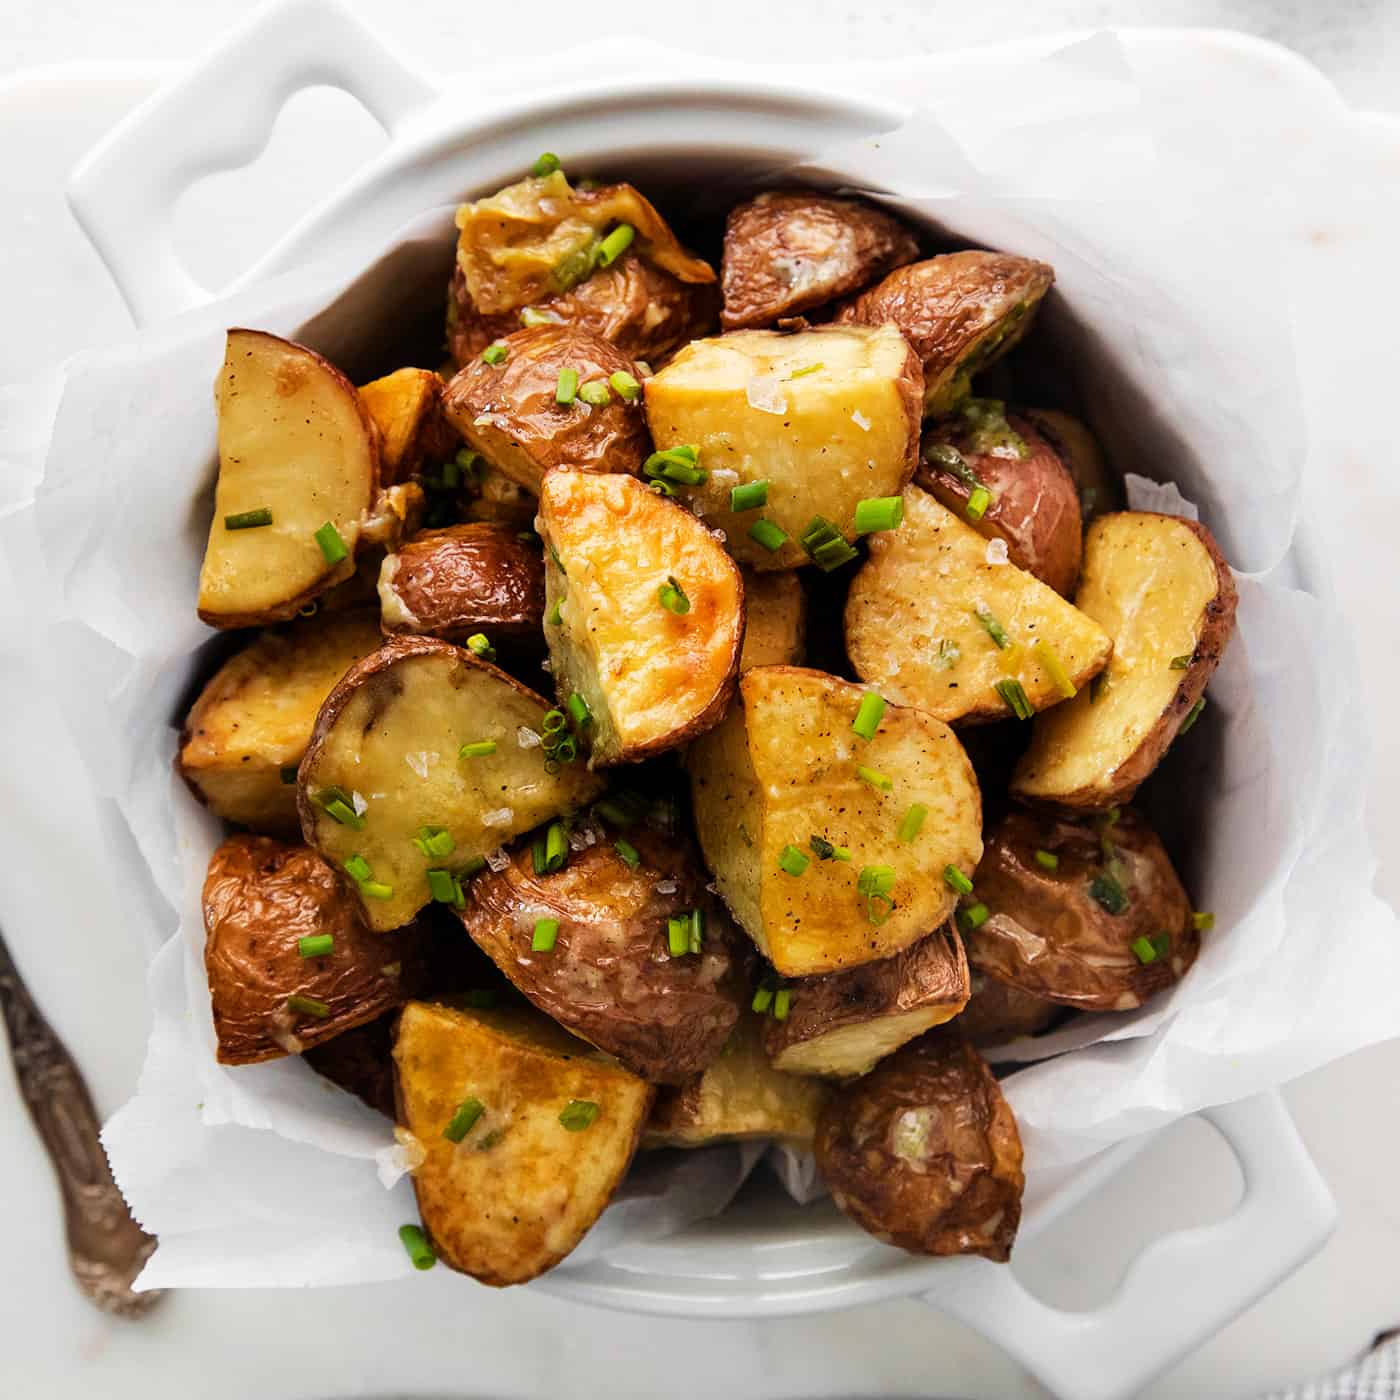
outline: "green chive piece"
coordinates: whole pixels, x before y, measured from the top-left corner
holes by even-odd
[[[380,900],[387,900],[393,897],[393,887],[383,882],[369,881],[361,881],[359,885],[359,890],[363,896]]]
[[[641,386],[637,379],[627,371],[619,370],[609,376],[608,382],[619,397],[626,401],[635,401],[640,394]]]
[[[676,488],[665,480],[657,478],[649,481],[648,486],[651,491],[664,498],[672,498],[676,496]]]
[[[497,342],[488,346],[481,354],[481,359],[486,363],[492,365],[500,365],[508,359],[509,349],[504,343]]]
[[[961,654],[959,645],[945,638],[940,640],[937,654],[933,664],[936,670],[942,671],[952,669],[960,659]]]
[[[609,794],[595,804],[594,810],[600,818],[614,826],[625,829],[635,825],[646,813],[648,802],[646,798],[630,790],[621,789]]]
[[[436,1261],[436,1257],[420,1226],[409,1224],[400,1227],[398,1234],[405,1250],[415,1269],[422,1271],[431,1269]]]
[[[965,505],[964,512],[966,518],[970,521],[977,521],[983,518],[992,501],[991,493],[985,487],[979,486],[972,490]]]
[[[550,625],[557,626],[562,625],[563,619],[562,606],[563,608],[563,598],[558,598],[554,603],[547,616],[546,620]]]
[[[1005,679],[995,683],[994,688],[1017,719],[1025,721],[1033,717],[1034,711],[1020,681],[1015,679]]]
[[[792,993],[790,989],[785,987],[777,990],[773,999],[772,1014],[775,1020],[780,1021],[785,1020],[789,1012]]]
[[[273,522],[273,515],[270,508],[265,507],[243,512],[230,514],[223,517],[226,530],[240,530],[270,526]]]
[[[794,877],[801,876],[806,870],[810,864],[810,858],[797,847],[789,843],[782,849],[778,861],[779,867],[787,874]]]
[[[788,535],[779,527],[765,518],[760,517],[749,527],[748,535],[769,552],[777,552],[788,540]]]
[[[573,692],[568,698],[567,703],[568,711],[576,727],[581,728],[591,721],[592,717],[590,708],[585,698],[577,692]]]
[[[532,842],[532,860],[534,874],[538,876],[547,873],[546,864],[546,845],[544,836],[534,838]]]
[[[556,821],[550,824],[545,836],[545,873],[554,873],[563,868],[568,856],[568,839],[562,822]]]
[[[1193,654],[1184,654],[1173,657],[1170,662],[1169,669],[1174,670],[1187,670],[1193,658]]]
[[[1179,735],[1184,735],[1193,727],[1206,705],[1206,700],[1203,695],[1195,703],[1187,714],[1178,732]]]
[[[464,996],[464,1000],[469,1007],[476,1009],[492,1009],[496,1003],[496,994],[494,990],[489,988],[475,988],[467,991]]]
[[[893,790],[893,783],[890,778],[876,770],[859,764],[856,771],[860,779],[878,790],[888,793]]]
[[[690,921],[688,916],[669,917],[667,930],[668,940],[668,950],[671,957],[679,957],[688,953],[690,945]]]
[[[293,1013],[307,1015],[317,1019],[327,1019],[331,1014],[331,1008],[325,1002],[300,994],[288,997],[286,1003],[286,1009]]]
[[[547,952],[552,951],[556,943],[559,927],[558,919],[543,918],[536,921],[533,930],[531,946],[532,951],[541,952]]]
[[[1192,914],[1193,929],[1204,932],[1213,929],[1215,925],[1215,916],[1213,912],[1199,911]]]
[[[859,873],[857,883],[858,892],[865,898],[868,921],[876,926],[885,923],[893,909],[893,903],[889,896],[893,888],[895,873],[891,866],[865,866]]]
[[[486,867],[486,861],[483,856],[478,855],[469,858],[458,872],[459,878],[469,878],[477,874]]]
[[[1052,872],[1057,870],[1059,866],[1059,857],[1054,853],[1044,849],[1037,849],[1034,853],[1034,859],[1041,868]]]
[[[370,879],[372,875],[371,867],[362,855],[354,854],[344,862],[343,869],[358,883]]]
[[[315,532],[314,537],[322,553],[326,563],[333,566],[348,558],[348,550],[343,539],[332,522],[327,521]]]
[[[578,390],[578,398],[591,406],[602,406],[611,402],[612,394],[606,381],[596,380],[582,384]]]
[[[459,1143],[463,1140],[485,1111],[485,1105],[476,1097],[469,1097],[458,1106],[443,1133],[443,1137],[454,1143]]]
[[[639,868],[641,861],[640,854],[634,846],[624,839],[619,837],[614,840],[614,848],[619,856],[630,868],[635,869]]]
[[[472,654],[485,661],[494,661],[496,657],[496,651],[484,633],[477,633],[467,637],[466,646]]]
[[[557,405],[565,406],[572,405],[577,395],[580,377],[578,371],[570,366],[559,369],[556,384],[555,401]]]
[[[610,266],[634,242],[635,230],[630,224],[621,223],[602,239],[597,248],[598,262],[604,267]]]
[[[314,796],[313,801],[327,812],[334,820],[355,830],[364,829],[365,821],[363,816],[355,812],[353,802],[349,794],[339,787],[327,787]]]
[[[298,776],[298,765],[289,765],[280,768],[280,780],[283,785],[293,785],[297,782]]]
[[[906,844],[912,843],[916,839],[928,813],[928,807],[921,803],[913,803],[905,815],[898,829],[897,836],[899,841]]]
[[[562,559],[552,542],[548,547],[548,551],[552,560],[561,573],[567,576],[567,570]]]
[[[436,902],[455,904],[459,893],[459,888],[453,874],[449,870],[435,868],[427,871],[427,881],[432,898]]]
[[[819,371],[824,368],[824,362],[813,362],[793,371],[786,377],[789,381],[798,379]]]
[[[561,164],[559,157],[551,152],[544,152],[536,160],[531,168],[531,174],[536,177],[545,177],[560,170]]]
[[[1130,948],[1141,964],[1148,965],[1158,960],[1158,952],[1152,941],[1145,936],[1141,936],[1132,941]]]
[[[768,504],[769,480],[764,479],[731,487],[731,511],[739,513],[762,508]]]
[[[986,903],[979,902],[958,911],[958,920],[964,931],[973,931],[980,927],[990,917],[990,912]]]
[[[854,513],[853,524],[855,532],[860,535],[897,528],[903,522],[904,506],[902,495],[878,498],[866,498],[857,502]]]
[[[944,882],[959,895],[972,894],[974,887],[972,881],[956,866],[950,864],[945,867],[943,874]]]
[[[333,951],[334,937],[330,934],[304,936],[298,939],[298,950],[299,956],[305,959],[329,955]]]
[[[1039,640],[1034,644],[1033,653],[1040,662],[1061,696],[1065,698],[1073,698],[1077,693],[1077,689],[1070,678],[1057,652],[1047,641]]]
[[[595,1122],[600,1112],[599,1105],[594,1101],[572,1100],[559,1114],[559,1122],[568,1132],[578,1132],[586,1130]]]
[[[658,588],[658,600],[664,608],[676,615],[684,615],[690,611],[691,603],[681,586],[673,576],[668,576],[667,582]]]
[[[462,475],[461,467],[454,461],[443,463],[441,470],[441,485],[445,488],[454,489],[460,486]]]
[[[705,918],[703,909],[697,907],[690,912],[689,921],[689,951],[694,954],[699,954],[702,950]]]
[[[821,836],[813,834],[809,843],[813,851],[820,860],[831,860],[850,861],[852,857],[849,848],[831,843]]]
[[[577,756],[577,746],[575,740],[570,736],[561,739],[552,751],[550,757],[559,763],[566,765],[574,762]]]
[[[1130,901],[1120,882],[1112,873],[1106,871],[1094,878],[1089,887],[1089,894],[1099,905],[1112,915],[1121,915],[1127,910]]]
[[[824,572],[830,572],[858,556],[858,552],[845,540],[844,536],[832,522],[821,516],[814,516],[800,537],[800,542],[804,550],[816,565]]]
[[[984,606],[976,608],[974,615],[978,621],[999,649],[1006,649],[1010,643],[1007,635],[999,620]]]
[[[971,489],[985,488],[984,484],[967,463],[961,452],[949,442],[935,442],[926,447],[923,453],[925,460],[934,466],[953,475]]]
[[[866,691],[860,701],[857,714],[851,727],[856,734],[868,743],[873,738],[881,723],[887,707],[887,702],[874,691]]]
[[[485,1135],[476,1146],[476,1150],[485,1151],[495,1147],[503,1137],[503,1129],[494,1129]]]
[[[542,730],[545,735],[555,734],[565,729],[567,725],[567,718],[561,710],[555,708],[547,711],[542,722]]]
[[[497,750],[497,744],[495,740],[486,739],[464,743],[459,750],[459,757],[465,759],[493,755]]]
[[[698,467],[698,450],[695,446],[683,444],[651,453],[643,462],[643,473],[650,479],[660,479],[692,486],[703,484],[708,478],[709,472]]]
[[[755,1013],[763,1014],[767,1012],[773,1001],[775,988],[765,982],[757,988],[752,999],[751,1008]]]
[[[1151,943],[1159,959],[1168,958],[1171,948],[1171,937],[1168,932],[1162,931],[1152,936]]]

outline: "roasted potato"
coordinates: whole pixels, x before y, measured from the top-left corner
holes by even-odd
[[[526,1282],[560,1263],[578,1244],[609,1202],[635,1152],[653,1097],[652,1088],[537,1013],[525,1009],[467,1011],[415,1001],[404,1006],[393,1055],[400,1123],[420,1144],[423,1158],[412,1174],[422,1222],[442,1262],[494,1287]]]
[[[421,473],[426,468],[453,457],[460,439],[443,412],[444,383],[434,371],[405,367],[360,387],[359,394],[378,430],[382,484],[395,485]]]
[[[947,722],[974,722],[1012,718],[1018,704],[1032,712],[1059,705],[1106,666],[1113,643],[1102,627],[1036,578],[1009,562],[1006,544],[988,540],[927,493],[912,486],[905,491],[903,526],[870,536],[869,558],[852,581],[845,609],[846,646],[855,671],[889,700],[919,707]]]
[[[369,932],[333,869],[311,849],[260,836],[235,835],[217,847],[210,860],[202,897],[206,935],[205,960],[220,1063],[249,1064],[297,1053],[384,1014],[403,1000],[404,958],[414,956],[415,935],[409,930],[390,939]],[[302,939],[332,939],[329,953],[303,956]]]
[[[774,1139],[809,1149],[815,1135],[817,1117],[831,1090],[822,1080],[782,1072],[771,1065],[763,1047],[762,1019],[745,1011],[717,1059],[702,1074],[681,1085],[660,1090],[641,1141],[643,1148],[673,1147],[688,1148],[735,1140]]]
[[[1124,503],[1122,482],[1109,465],[1100,445],[1088,427],[1078,419],[1060,410],[1023,408],[1019,411],[1050,444],[1073,478],[1079,496],[1082,518],[1085,525],[1099,515],[1123,509]]]
[[[977,972],[971,974],[971,995],[966,1006],[957,1018],[956,1029],[975,1045],[996,1045],[1046,1030],[1058,1019],[1067,1014],[1063,1006]]]
[[[731,912],[780,974],[793,977],[835,971],[891,956],[916,942],[948,917],[956,900],[943,875],[949,865],[970,873],[981,854],[981,805],[971,766],[953,731],[923,711],[890,705],[869,741],[853,731],[864,693],[861,688],[815,670],[762,666],[741,677],[738,702],[719,727],[693,744],[687,756],[697,830],[708,865]],[[900,829],[915,804],[928,809],[912,840],[901,840]]]
[[[694,446],[705,479],[686,493],[708,522],[723,529],[734,557],[759,570],[794,568],[809,562],[800,539],[812,524],[824,519],[849,540],[855,539],[853,517],[860,499],[897,495],[914,472],[917,454],[921,384],[917,360],[895,328],[823,327],[787,335],[768,331],[742,331],[690,344],[645,385],[647,418],[657,449]],[[767,501],[761,508],[733,511],[731,493],[736,485],[767,482]],[[784,535],[767,547],[750,532],[761,519]]]
[[[966,934],[968,958],[975,969],[1032,995],[1083,1010],[1131,1010],[1185,975],[1200,949],[1191,904],[1163,846],[1145,818],[1129,807],[1110,817],[1062,816],[1013,808],[989,834],[970,897],[990,911],[984,922]]]
[[[494,642],[518,643],[539,638],[544,611],[544,561],[536,539],[522,540],[518,531],[502,524],[470,523],[420,533],[382,561],[378,584],[383,630],[387,633],[428,634],[456,641],[482,631]]]
[[[595,796],[602,783],[579,764],[548,773],[539,739],[548,705],[543,698],[470,652],[433,637],[393,638],[346,673],[321,708],[298,778],[298,807],[305,839],[351,878],[371,929],[399,928],[433,898],[429,869],[455,875],[514,836]],[[424,854],[431,833],[440,831],[444,854]],[[472,752],[470,746],[492,744],[490,752]]]
[[[817,1163],[837,1206],[874,1237],[913,1252],[935,1255],[974,1254],[1005,1263],[1019,1226],[1024,1185],[1021,1143],[1014,1118],[991,1071],[967,1042],[950,1029],[924,1035],[881,1062],[872,1073],[838,1090],[821,1113],[815,1147]]]
[[[1081,613],[1093,619],[1112,639],[1112,657],[1100,678],[1081,694],[1034,724],[1031,745],[1016,768],[1012,793],[1069,807],[1104,808],[1127,801],[1162,758],[1181,727],[1194,712],[1233,632],[1237,594],[1231,573],[1210,532],[1198,522],[1147,512],[1119,512],[1096,519],[1086,535],[1083,575],[1075,601]]]
[[[686,844],[637,828],[625,837],[641,861],[635,867],[608,841],[574,852],[560,870],[537,875],[530,842],[519,843],[505,869],[482,874],[472,883],[461,919],[468,933],[514,985],[542,1011],[649,1082],[679,1083],[704,1071],[719,1054],[750,996],[750,948],[705,886],[705,874]],[[696,931],[700,951],[672,954],[668,941],[669,924],[684,918]],[[545,952],[532,949],[537,922],[543,918],[556,920],[555,941]]]
[[[637,378],[636,365],[607,341],[574,326],[540,326],[515,332],[499,343],[507,358],[495,364],[476,358],[455,376],[446,390],[446,412],[469,446],[481,452],[494,467],[526,489],[538,494],[545,471],[562,466],[584,471],[638,473],[647,454],[647,430],[640,396],[630,401],[619,396],[609,385],[610,376],[620,372]],[[608,394],[607,400],[593,405],[577,393],[561,404],[565,380],[572,373],[574,388]]]
[[[390,1013],[338,1035],[332,1040],[309,1047],[303,1054],[303,1059],[316,1073],[358,1098],[368,1106],[391,1120],[395,1117],[392,1051],[395,1015]]]
[[[379,485],[378,433],[367,407],[348,379],[313,350],[258,330],[229,330],[225,358],[214,389],[218,420],[219,467],[213,517],[199,580],[198,613],[202,621],[219,628],[247,627],[291,618],[313,597],[352,575],[361,522]]]
[[[792,571],[759,573],[745,570],[743,577],[746,623],[739,665],[740,672],[767,665],[801,665],[805,658],[806,616],[806,599],[797,577]]]
[[[894,956],[833,973],[800,979],[789,987],[790,1002],[784,1019],[770,1017],[765,1024],[764,1046],[776,1070],[846,1079],[865,1074],[880,1060],[913,1038],[959,1014],[970,994],[968,963],[958,934],[947,924]]]
[[[1079,496],[1073,477],[1047,438],[1038,431],[1030,419],[1016,413],[1006,414],[997,400],[968,399],[958,414],[935,425],[924,438],[916,483],[965,520],[986,538],[1004,540],[1011,563],[1034,576],[1065,597],[1072,597],[1080,569],[1083,533]]]
[[[299,834],[295,781],[297,767],[305,751],[321,704],[352,665],[378,648],[382,640],[374,615],[360,611],[317,615],[262,634],[226,662],[206,684],[185,720],[177,760],[178,770],[197,797],[221,818],[268,834]]]
[[[533,532],[533,524],[538,508],[538,497],[484,461],[478,463],[471,492],[461,511],[465,521],[506,525],[518,532]]]
[[[592,766],[634,762],[679,745],[719,722],[732,693],[744,632],[744,592],[738,568],[701,520],[631,477],[552,471],[543,484],[539,521],[551,561],[546,568],[546,635],[554,678],[562,700],[580,696],[587,706],[586,732]]]
[[[780,318],[793,316],[863,288],[896,267],[918,257],[918,241],[900,221],[870,203],[804,191],[766,191],[732,208],[727,216],[721,274],[723,305],[721,320],[725,330],[770,326]]]
[[[1042,299],[1053,283],[1053,268],[1035,260],[978,250],[946,254],[898,268],[843,308],[836,318],[841,324],[896,325],[912,346],[924,369],[924,413],[934,417],[951,411],[970,391],[971,376],[994,362],[1024,336]]]

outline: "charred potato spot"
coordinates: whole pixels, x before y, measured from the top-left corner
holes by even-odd
[[[872,1235],[910,1251],[934,1255],[975,1254],[1000,1262],[1007,1261],[1019,1225],[1024,1181],[1021,1146],[1014,1118],[990,1070],[971,1046],[951,1031],[935,1031],[907,1045],[879,1064],[872,1073],[839,1090],[822,1111],[815,1148],[818,1165],[838,1207]]]
[[[773,572],[761,573],[745,570],[743,576],[745,607],[745,628],[739,667],[741,673],[759,666],[774,665],[802,665],[805,659],[807,603],[800,582],[793,572]]]
[[[897,266],[917,258],[918,243],[902,223],[875,206],[859,201],[799,191],[763,193],[733,208],[727,217],[721,277],[723,300],[722,324],[726,330],[766,326],[861,289]]]
[[[452,457],[459,437],[443,413],[443,380],[433,371],[405,367],[360,387],[359,394],[378,430],[382,483],[391,486],[420,474],[425,467]]]

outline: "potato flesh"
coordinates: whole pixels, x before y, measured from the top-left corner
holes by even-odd
[[[1115,770],[1135,753],[1170,706],[1187,672],[1170,666],[1174,658],[1192,656],[1206,626],[1208,607],[1221,591],[1216,563],[1202,540],[1187,524],[1157,515],[1122,511],[1097,520],[1089,531],[1077,607],[1103,627],[1113,641],[1113,652],[1096,699],[1087,690],[1053,714],[1036,721],[1031,746],[1018,768],[1013,787],[1020,794],[1048,799],[1098,788],[1111,791]]]
[[[894,326],[827,328],[786,335],[765,331],[742,331],[690,344],[646,384],[647,417],[657,449],[685,444],[697,447],[701,466],[711,474],[703,485],[681,491],[702,506],[706,523],[724,530],[731,554],[757,570],[792,569],[809,562],[798,540],[814,516],[823,516],[852,539],[854,509],[862,498],[897,495],[912,474],[919,416],[920,373],[915,356]],[[732,487],[757,480],[769,481],[768,504],[760,510],[735,513],[729,509]],[[771,553],[747,534],[761,515],[790,536],[778,550]]]
[[[953,1018],[960,1009],[957,1005],[921,1008],[878,1017],[861,1024],[839,1027],[814,1040],[788,1045],[774,1063],[776,1068],[796,1075],[847,1078],[867,1072],[876,1063],[922,1033]]]
[[[405,367],[360,387],[359,393],[380,434],[381,478],[386,483],[397,483],[450,454],[456,435],[442,413],[443,380],[433,371]]]
[[[989,542],[925,491],[907,488],[903,526],[870,537],[870,558],[852,583],[845,616],[848,649],[855,671],[890,700],[919,707],[943,720],[1008,718],[1012,712],[994,686],[1002,680],[1018,679],[1035,711],[1061,704],[1065,697],[1035,649],[1037,641],[1050,647],[1073,685],[1081,686],[1104,667],[1113,643],[1101,626],[1037,579],[1012,564],[991,562],[998,542]],[[980,609],[998,622],[1011,645],[1000,648],[978,617]]]
[[[443,1262],[496,1287],[523,1282],[548,1270],[569,1254],[601,1214],[632,1158],[652,1096],[651,1087],[566,1035],[541,1015],[519,1011],[464,1011],[412,1001],[403,1010],[394,1051],[401,1123],[423,1148],[424,1158],[412,1175],[422,1220]],[[459,1144],[442,1134],[466,1099],[478,1098],[485,1110]],[[573,1100],[597,1104],[595,1121],[582,1131],[569,1131],[558,1117]]]
[[[213,519],[200,577],[198,607],[206,621],[273,620],[289,616],[311,595],[351,575],[360,519],[369,506],[377,475],[377,450],[356,389],[325,361],[306,348],[257,331],[230,331],[225,359],[215,387],[220,461]],[[335,526],[350,556],[340,564],[328,565],[314,534],[327,521]],[[268,527],[228,530],[224,517],[269,508],[273,518]]]
[[[806,603],[801,584],[792,572],[757,573],[746,570],[744,577],[746,622],[740,664],[741,672],[765,665],[801,665],[805,657]]]

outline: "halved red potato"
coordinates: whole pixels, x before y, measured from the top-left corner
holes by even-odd
[[[1122,481],[1109,463],[1099,442],[1087,425],[1079,419],[1061,410],[1023,408],[1018,411],[1047,439],[1072,476],[1079,495],[1082,519],[1085,525],[1099,515],[1121,510],[1124,505]]]

